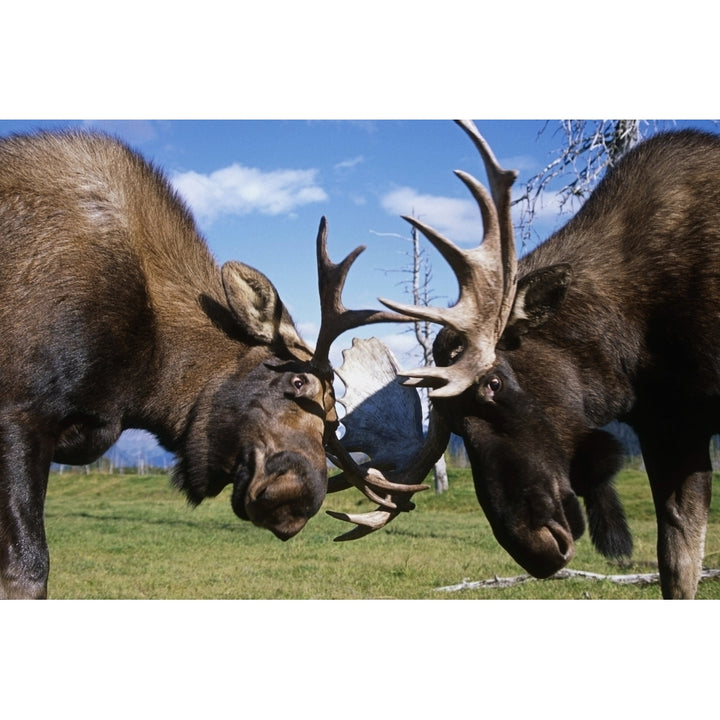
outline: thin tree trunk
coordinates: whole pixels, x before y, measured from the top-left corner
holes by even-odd
[[[445,457],[443,454],[434,467],[434,487],[436,493],[442,493],[447,491],[449,487]]]

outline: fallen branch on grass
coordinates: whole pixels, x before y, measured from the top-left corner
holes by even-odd
[[[604,580],[619,584],[647,585],[659,583],[659,573],[651,573],[607,575],[584,571],[564,569],[546,579],[551,580],[558,580],[574,578],[581,578],[595,580]],[[520,585],[530,581],[537,581],[537,579],[529,575],[519,575],[519,576],[503,578],[496,576],[492,579],[481,581],[469,581],[465,578],[460,584],[436,588],[435,591],[454,592],[471,589],[486,588],[498,589]],[[720,577],[720,569],[702,569],[700,580]]]

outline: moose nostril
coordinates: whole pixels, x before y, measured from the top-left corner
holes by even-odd
[[[551,521],[546,525],[556,543],[559,552],[566,562],[570,560],[574,554],[574,544],[571,535],[557,522]]]
[[[282,540],[287,540],[299,532],[310,517],[317,513],[325,496],[327,480],[325,467],[316,468],[302,455],[289,451],[282,451],[264,459],[263,464],[257,464],[257,469],[246,490],[238,490],[234,506],[237,514],[248,519],[258,526],[268,529]],[[240,496],[242,499],[242,508],[237,508]]]

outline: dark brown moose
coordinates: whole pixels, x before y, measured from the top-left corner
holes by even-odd
[[[430,387],[434,409],[463,440],[470,458],[477,496],[499,542],[528,572],[546,578],[569,563],[585,522],[576,496],[585,498],[591,538],[604,555],[619,557],[631,554],[632,542],[612,482],[623,457],[617,442],[601,428],[616,418],[629,424],[638,434],[657,512],[660,583],[665,598],[694,598],[702,563],[711,488],[710,436],[720,431],[720,137],[689,130],[658,135],[628,152],[606,176],[573,219],[517,263],[510,216],[510,188],[517,174],[501,169],[488,146],[470,121],[461,123],[482,156],[488,174],[490,193],[468,174],[457,172],[479,204],[486,234],[480,247],[465,251],[415,219],[406,218],[429,238],[452,266],[461,288],[458,303],[450,308],[423,308],[382,301],[395,310],[444,324],[433,348],[437,367],[407,372],[409,384]]]
[[[159,172],[119,142],[98,134],[44,133],[0,140],[0,423],[0,597],[46,597],[49,562],[43,517],[50,462],[85,465],[101,456],[127,427],[148,429],[179,458],[173,481],[194,505],[232,484],[231,504],[237,515],[288,540],[319,510],[327,490],[326,447],[346,463],[345,479],[391,510],[396,506],[388,492],[406,490],[354,465],[335,439],[337,419],[327,352],[335,336],[356,325],[398,318],[384,311],[347,311],[339,300],[346,275],[361,247],[336,266],[326,256],[326,221],[322,220],[317,245],[323,313],[322,328],[314,355],[301,340],[274,287],[263,274],[237,261],[217,268],[188,211]]]

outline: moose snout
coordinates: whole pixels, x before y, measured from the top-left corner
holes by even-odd
[[[499,533],[505,537],[497,536],[501,543],[517,562],[528,572],[539,579],[549,577],[567,565],[574,556],[574,540],[582,535],[584,528],[584,520],[577,498],[571,493],[563,497],[561,502],[557,502],[550,494],[542,495],[538,493],[529,498],[524,511],[519,513],[516,517],[509,534]]]
[[[536,532],[532,542],[534,551],[532,556],[523,567],[535,577],[542,578],[549,577],[567,565],[574,556],[574,544],[572,536],[565,527],[556,522],[550,522]]]
[[[233,505],[237,514],[244,515],[256,525],[270,530],[275,536],[284,541],[289,539],[301,531],[309,518],[316,514],[324,499],[326,491],[326,472],[315,467],[303,456],[293,452],[285,451],[268,456],[264,463],[256,463],[256,472],[245,492],[241,510],[236,505],[238,500],[234,496]]]
[[[562,524],[552,521],[540,527],[531,529],[526,526],[518,528],[513,532],[507,534],[500,532],[495,534],[500,543],[520,566],[536,578],[547,578],[566,566],[574,556],[574,542],[571,534]]]

